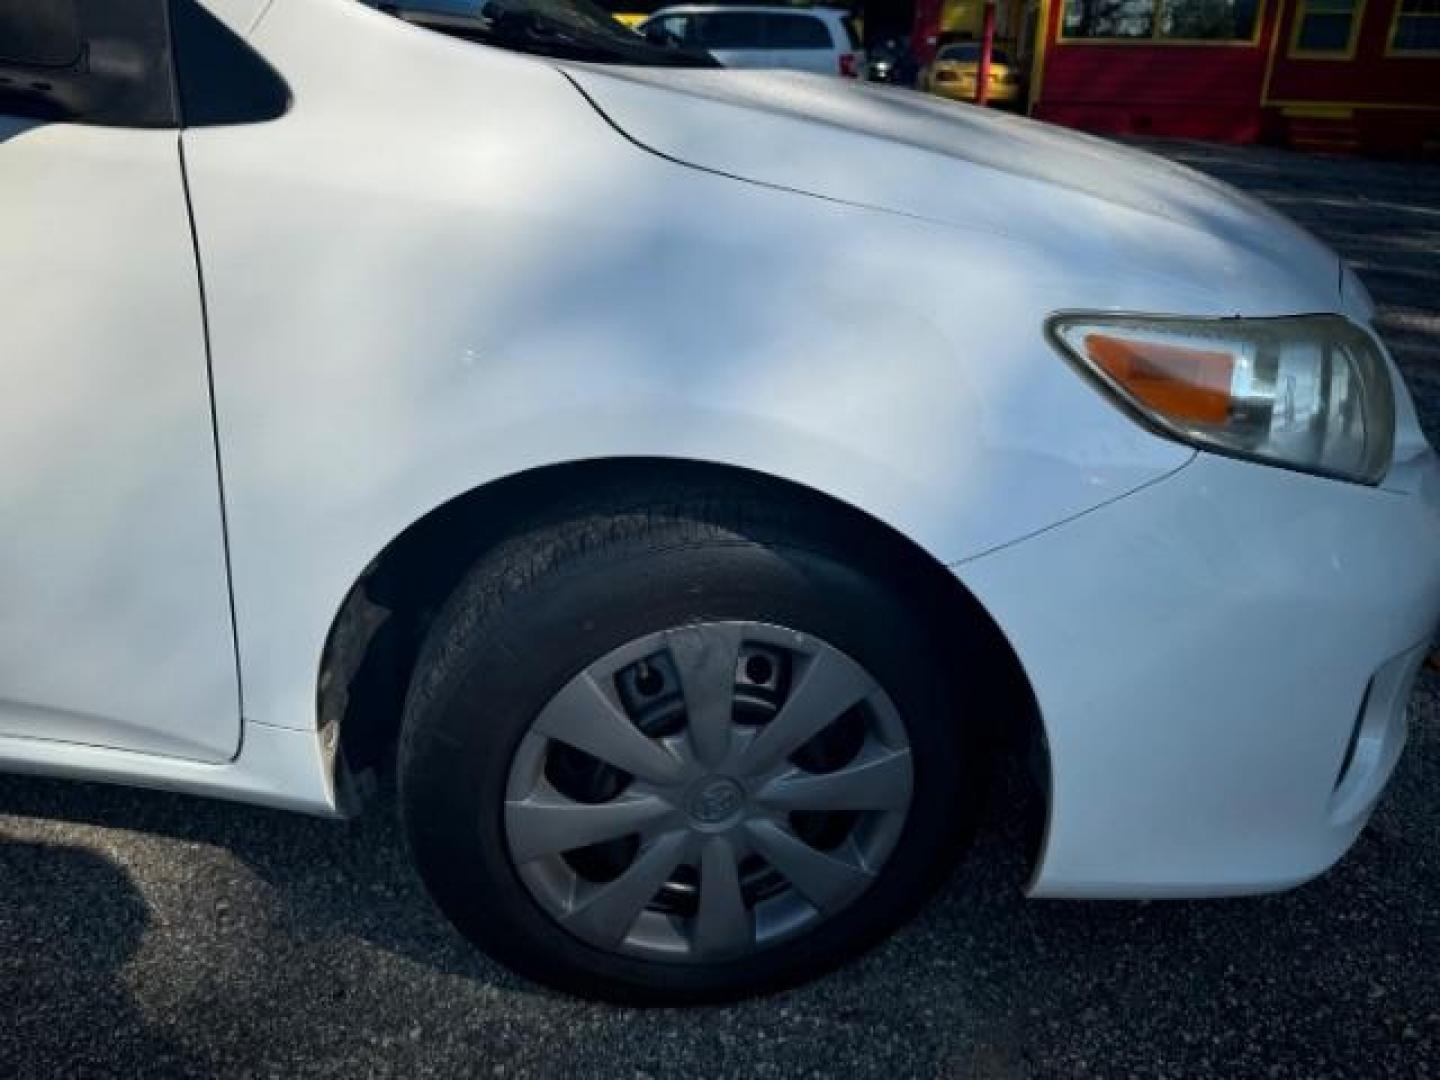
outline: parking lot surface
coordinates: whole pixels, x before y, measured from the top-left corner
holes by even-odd
[[[1231,901],[1122,903],[1024,901],[1017,786],[1002,784],[974,852],[918,921],[862,961],[808,988],[731,1007],[685,1011],[620,1009],[569,1000],[515,980],[470,950],[433,911],[408,867],[388,796],[357,822],[340,824],[178,796],[0,776],[0,1077],[132,1075],[594,1077],[946,1077],[1133,1076],[1359,1077],[1440,1075],[1440,676],[1425,675],[1415,698],[1410,748],[1374,821],[1351,854],[1323,879],[1285,895]],[[1440,169],[1188,144],[1152,147],[1256,193],[1327,239],[1356,265],[1381,304],[1382,324],[1418,397],[1432,441],[1440,435]]]

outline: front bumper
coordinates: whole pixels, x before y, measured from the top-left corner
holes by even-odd
[[[1406,465],[1397,490],[1374,489],[1206,455],[1159,482],[1044,533],[955,567],[956,574],[987,608],[1015,648],[1036,693],[1048,742],[1051,792],[1047,836],[1030,892],[1042,896],[1216,895],[1265,891],[1296,885],[1326,870],[1347,850],[1363,826],[1400,753],[1409,690],[1440,616],[1440,466],[1429,451]]]

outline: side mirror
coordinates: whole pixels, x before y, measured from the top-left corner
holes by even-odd
[[[175,105],[169,62],[168,0],[0,0],[0,113],[59,120],[163,126],[175,119]]]
[[[678,46],[678,41],[675,36],[659,23],[653,23],[645,28],[644,37],[650,44],[665,48],[672,48]]]

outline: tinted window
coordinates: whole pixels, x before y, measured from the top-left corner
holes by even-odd
[[[42,5],[26,0],[0,0],[0,62],[11,62],[33,67],[69,67],[81,60],[82,44],[81,30],[73,0],[47,0]]]
[[[1299,50],[1304,51],[1344,53],[1350,49],[1357,9],[1357,0],[1306,0],[1301,13],[1295,44]]]
[[[766,42],[768,47],[776,49],[830,49],[834,47],[828,30],[819,19],[805,15],[774,14],[765,16],[767,33]]]
[[[696,44],[705,49],[761,49],[764,43],[761,14],[750,12],[717,12],[695,16]]]
[[[1394,27],[1392,46],[1395,51],[1440,51],[1440,0],[1401,0]]]
[[[940,53],[938,59],[942,61],[969,62],[979,62],[981,50],[979,44],[947,45]],[[1002,49],[992,49],[992,63],[1009,64],[1008,54]]]
[[[167,6],[162,0],[94,0],[80,5],[70,0],[0,0],[0,114],[113,126],[172,127],[179,119],[173,76]]]
[[[686,45],[694,44],[694,26],[690,17],[685,15],[671,15],[650,21],[645,28],[646,36],[653,39],[656,34],[662,34],[670,41]]]

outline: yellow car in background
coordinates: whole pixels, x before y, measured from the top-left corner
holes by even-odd
[[[970,102],[975,101],[981,46],[979,42],[958,42],[942,46],[933,61],[922,68],[918,81],[919,90],[956,100]],[[995,47],[992,51],[988,83],[988,102],[996,104],[1018,104],[1022,98],[1020,73],[1010,65],[1008,52]]]

